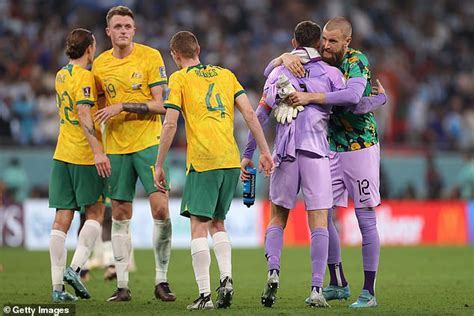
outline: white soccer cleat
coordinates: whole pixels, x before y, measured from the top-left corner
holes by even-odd
[[[310,295],[305,301],[306,304],[312,307],[325,308],[330,306],[327,302],[322,293],[322,288],[320,288],[319,292],[314,289],[311,291]]]

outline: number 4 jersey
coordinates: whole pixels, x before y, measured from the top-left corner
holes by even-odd
[[[170,92],[164,108],[182,111],[185,121],[187,144],[187,153],[186,166],[188,172],[191,167],[198,172],[218,169],[233,168],[240,168],[240,154],[234,136],[234,110],[235,98],[245,92],[233,73],[227,69],[211,65],[198,64],[198,65],[184,68],[172,74],[169,83]]]
[[[80,104],[89,104],[92,108],[92,113],[96,111],[95,103],[96,97],[94,79],[91,72],[77,65],[68,64],[57,73],[55,83],[56,96],[59,118],[60,116],[60,130],[57,144],[53,159],[63,161],[69,163],[83,165],[94,165],[94,157],[92,151],[84,133],[79,123],[78,112],[77,106]]]

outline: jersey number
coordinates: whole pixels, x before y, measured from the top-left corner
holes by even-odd
[[[213,83],[209,85],[207,93],[205,99],[206,106],[209,112],[210,111],[220,111],[221,113],[221,118],[225,118],[225,109],[223,104],[219,93],[215,94],[217,105],[216,107],[212,107],[210,100],[211,100],[213,90],[214,86],[214,83]]]
[[[74,106],[72,98],[70,96],[67,91],[65,91],[60,95],[58,94],[56,95],[57,99],[57,104],[60,109],[65,102],[68,105],[64,107],[64,112],[66,120],[72,124],[73,125],[79,125],[79,121],[77,120],[71,120],[68,114],[74,110],[73,106]],[[64,122],[64,120],[61,120],[62,125]]]
[[[116,94],[116,90],[113,84],[111,83],[110,83],[106,85],[106,90],[109,95],[111,98],[115,98]]]

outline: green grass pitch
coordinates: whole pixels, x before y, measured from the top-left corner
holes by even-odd
[[[287,248],[283,250],[281,279],[277,302],[272,309],[262,307],[260,303],[260,295],[266,279],[266,265],[262,249],[236,249],[233,253],[233,266],[235,293],[232,307],[227,310],[216,310],[204,312],[216,315],[305,315],[313,314],[326,315],[368,315],[372,314],[391,315],[474,315],[474,247],[390,247],[382,249],[376,290],[379,306],[370,310],[350,310],[347,305],[357,299],[363,280],[360,248],[343,248],[344,270],[352,289],[352,298],[348,301],[332,301],[330,309],[312,309],[304,305],[304,300],[310,292],[310,267],[309,248]],[[130,285],[132,292],[132,302],[118,303],[108,303],[104,301],[114,292],[115,282],[103,282],[101,270],[93,271],[91,280],[86,285],[90,291],[92,299],[79,301],[76,305],[76,315],[190,315],[185,306],[197,297],[197,287],[194,280],[189,250],[173,250],[169,274],[169,281],[178,298],[176,302],[168,303],[157,301],[153,296],[154,282],[154,267],[152,250],[136,250],[135,255],[138,271],[130,274]],[[25,304],[32,303],[49,303],[51,294],[49,256],[47,252],[31,252],[21,249],[9,249],[1,248],[0,253],[0,262],[3,266],[3,272],[0,272],[0,306],[9,303]],[[218,271],[214,256],[212,254],[211,285],[214,290],[218,284]],[[72,257],[72,251],[68,252],[68,263]]]

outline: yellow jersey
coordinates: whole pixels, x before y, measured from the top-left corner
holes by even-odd
[[[88,104],[92,106],[91,110],[92,114],[98,110],[94,106],[96,99],[95,85],[93,76],[91,72],[77,65],[68,64],[57,73],[55,82],[56,98],[56,103],[60,120],[60,127],[58,139],[53,159],[63,161],[69,163],[83,165],[94,165],[94,156],[86,137],[79,122],[77,105],[82,104]]]
[[[191,168],[199,172],[211,170],[240,167],[240,153],[234,137],[234,110],[235,98],[245,92],[233,73],[227,69],[211,65],[198,64],[198,65],[181,69],[170,76],[169,85],[170,92],[165,104],[165,108],[171,108],[182,111],[185,122],[187,145],[186,167],[188,173]]]
[[[107,106],[119,103],[145,103],[153,98],[150,88],[167,83],[166,71],[162,57],[159,51],[136,42],[130,55],[121,59],[112,56],[113,49],[105,51],[95,59],[92,69],[95,78],[98,95],[105,95]],[[122,112],[108,120],[106,124],[104,139],[106,154],[124,154],[136,152],[158,144],[162,126],[160,115]]]

